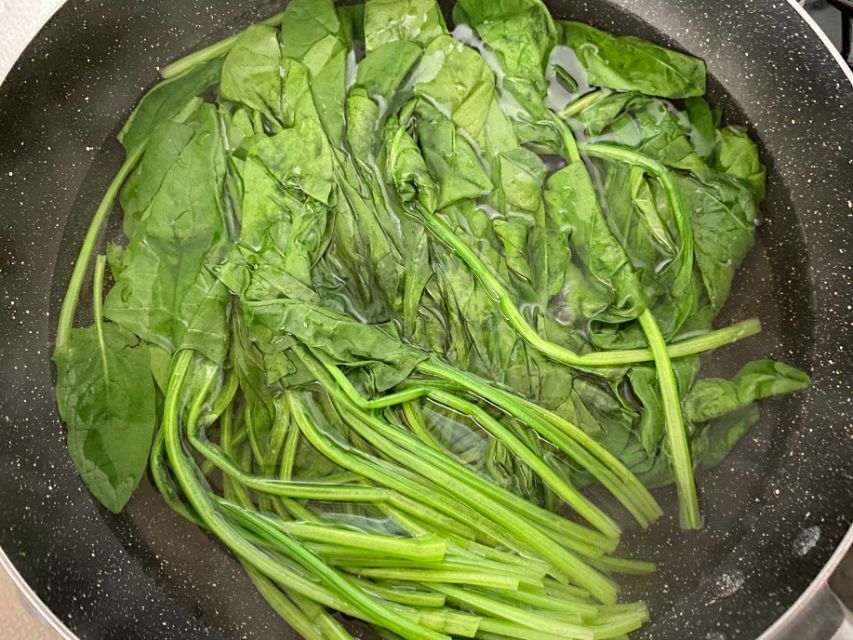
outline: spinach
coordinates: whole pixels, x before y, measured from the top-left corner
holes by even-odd
[[[561,22],[561,40],[575,51],[587,75],[586,84],[625,91],[637,91],[646,95],[673,98],[684,98],[700,96],[705,93],[705,65],[701,60],[651,43],[633,36],[614,36],[584,24],[575,22]]]
[[[219,90],[222,98],[234,102],[239,103],[250,109],[262,113],[270,123],[281,123],[283,119],[282,98],[282,73],[281,50],[276,29],[256,24],[242,33],[223,62]]]
[[[483,42],[496,57],[503,74],[501,88],[509,92],[533,119],[544,115],[544,97],[548,87],[545,75],[548,57],[557,40],[557,31],[551,16],[540,0],[527,0],[492,2],[484,0],[461,0],[456,6],[465,22],[474,28]]]
[[[743,129],[735,126],[729,126],[719,130],[715,156],[715,169],[720,172],[740,178],[749,183],[755,194],[756,200],[760,202],[763,198],[765,192],[766,170],[760,161],[757,145],[749,137]]]
[[[365,47],[369,53],[390,42],[406,41],[425,45],[447,31],[444,19],[438,4],[433,0],[366,0],[364,12]]]
[[[719,310],[728,297],[734,274],[753,244],[755,228],[758,213],[756,203],[750,192],[741,181],[726,174],[707,172],[700,177],[682,176],[676,177],[691,215],[695,243],[696,261],[708,296],[713,307]]]
[[[190,69],[184,73],[158,84],[141,100],[120,131],[117,137],[130,157],[139,149],[144,146],[150,135],[161,123],[171,120],[182,110],[191,99],[201,95],[220,81],[223,63],[222,59],[213,59]]]
[[[100,298],[102,294],[104,261],[100,259],[96,268],[95,286],[96,314],[95,323],[90,327],[73,329],[66,348],[53,354],[57,370],[56,395],[60,415],[68,429],[68,448],[78,473],[96,498],[111,511],[119,513],[133,494],[145,470],[157,418],[154,386],[149,367],[149,350],[147,344],[119,325],[103,322],[100,316]]]
[[[613,558],[621,527],[579,488],[597,482],[644,528],[663,515],[649,488],[676,482],[683,527],[700,526],[694,473],[720,463],[758,418],[761,399],[805,389],[810,378],[798,369],[766,359],[748,363],[733,379],[697,379],[701,353],[757,333],[757,319],[712,330],[753,240],[766,178],[756,142],[703,99],[706,69],[699,60],[633,37],[616,37],[578,23],[556,23],[541,0],[459,0],[451,33],[435,0],[369,0],[363,5],[336,6],[331,0],[293,0],[281,13],[164,68],[164,81],[143,97],[118,136],[129,155],[94,215],[63,303],[56,340],[57,400],[73,462],[96,498],[114,512],[125,506],[149,461],[153,482],[170,507],[210,532],[243,562],[261,593],[295,630],[312,639],[349,637],[331,614],[337,611],[371,625],[386,636],[431,640],[480,635],[573,637],[632,632],[647,620],[644,604],[630,604],[613,614],[617,588],[601,571],[649,572],[648,563]],[[106,259],[96,260],[93,326],[72,329],[78,299],[104,220],[119,197],[127,241],[107,244],[113,283],[103,302]],[[563,582],[571,583],[572,607],[565,608]]]
[[[214,107],[204,105],[183,126],[191,130],[192,139],[169,167],[157,192],[130,240],[121,273],[105,301],[105,316],[143,339],[172,353],[181,349],[194,348],[221,363],[227,352],[228,336],[226,308],[229,294],[206,267],[224,258],[229,239],[222,196],[225,165],[218,116]]]
[[[321,122],[331,143],[338,146],[341,142],[343,129],[347,60],[351,46],[332,0],[294,0],[286,6],[281,28],[281,53],[283,57],[298,61],[307,67],[310,77],[310,94],[313,98]]]
[[[603,322],[623,322],[635,319],[641,314],[648,304],[635,270],[624,249],[611,232],[598,200],[598,196],[585,166],[580,163],[571,163],[549,178],[549,189],[560,194],[560,202],[553,204],[561,209],[560,214],[571,228],[571,242],[576,254],[587,270],[591,280],[608,291],[608,307],[599,310],[594,319]]]
[[[731,380],[707,378],[698,381],[684,398],[685,414],[687,418],[695,423],[706,422],[742,408],[764,398],[791,393],[804,389],[810,384],[809,376],[797,369],[783,363],[770,360],[758,360],[748,364]]]
[[[358,84],[362,85],[370,96],[378,95],[387,100],[391,99],[398,88],[410,73],[421,56],[422,48],[410,40],[395,40],[387,43],[370,52],[361,62],[358,66],[356,78]]]
[[[468,199],[474,199],[492,192],[493,186],[475,151],[465,138],[459,132],[453,122],[428,104],[418,104],[416,111],[418,122],[417,132],[427,167],[438,189],[436,208],[441,209],[457,202]]]

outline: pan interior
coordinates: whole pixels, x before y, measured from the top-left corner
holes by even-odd
[[[641,531],[626,518],[620,519],[627,533],[620,554],[658,562],[658,573],[648,578],[620,578],[626,599],[642,598],[650,604],[653,623],[639,637],[679,637],[673,632],[688,621],[702,632],[692,637],[722,640],[728,636],[711,636],[720,625],[721,602],[734,597],[746,585],[752,598],[774,592],[774,586],[761,584],[765,560],[743,552],[745,538],[759,529],[771,530],[756,506],[772,498],[778,469],[788,452],[788,441],[804,420],[801,396],[763,402],[761,420],[721,466],[699,477],[705,525],[699,532],[684,533],[678,528],[676,495],[671,488],[655,492],[667,516],[649,530]],[[102,512],[103,521],[132,561],[166,594],[213,635],[230,638],[297,637],[266,606],[237,562],[207,535],[169,510],[146,477],[126,510],[118,516]],[[745,362],[758,357],[777,357],[809,371],[813,366],[815,312],[808,256],[794,201],[771,151],[764,147],[764,161],[768,166],[768,193],[756,245],[736,277],[731,298],[717,326],[754,316],[761,318],[765,331],[755,339],[722,349],[706,358],[701,375],[732,376]],[[128,51],[112,63],[125,67],[134,81],[130,82],[119,72],[107,81],[96,79],[104,87],[124,87],[137,82],[134,94],[155,80],[155,64],[225,36],[256,17],[274,12],[276,3],[262,2],[249,15],[236,3],[227,3],[206,15],[204,3],[173,0],[129,9],[145,17],[144,25],[163,36],[151,58],[131,63]],[[56,318],[72,262],[100,194],[121,161],[121,151],[109,137],[125,119],[128,97],[116,104],[112,124],[78,188],[59,249],[50,297],[50,318]],[[555,17],[582,20],[608,30],[645,37],[664,44],[680,45],[649,24],[666,25],[666,18],[658,15],[640,17],[617,2],[550,2]],[[750,125],[746,100],[727,91],[711,69],[709,101],[725,108],[727,122]],[[113,16],[114,9],[102,7],[104,19],[93,45],[106,51],[112,38],[131,37],[126,17]],[[730,618],[725,624],[754,636],[780,612],[779,598],[754,618]],[[119,212],[111,217],[104,241],[122,238]],[[79,316],[86,322],[92,311],[84,303]],[[96,626],[82,626],[77,631],[99,635]],[[183,38],[168,36],[170,26],[177,26]],[[141,637],[159,637],[156,629],[139,632]],[[167,25],[156,27],[158,9]],[[372,637],[368,631],[359,629],[360,637]],[[763,144],[762,130],[752,131]],[[603,492],[596,499],[606,501]]]

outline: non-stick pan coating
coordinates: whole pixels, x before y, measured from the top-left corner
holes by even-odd
[[[672,516],[677,512],[673,491],[659,492],[668,516],[648,532],[630,531],[623,551],[658,561],[661,569],[654,577],[623,581],[628,595],[649,600],[654,620],[644,637],[713,640],[756,637],[796,599],[823,565],[850,525],[853,501],[851,429],[851,263],[853,219],[853,90],[829,53],[787,3],[773,0],[573,0],[548,2],[555,16],[586,21],[617,33],[631,33],[679,47],[708,61],[712,101],[724,107],[730,122],[749,123],[769,167],[769,189],[756,249],[739,275],[722,323],[758,314],[766,327],[762,336],[718,352],[706,367],[707,374],[730,374],[752,357],[774,356],[812,371],[815,385],[808,393],[763,404],[763,420],[720,467],[700,479],[706,527],[698,533],[680,533]],[[157,66],[280,9],[280,2],[179,0],[71,1],[57,14],[29,48],[0,91],[0,411],[0,545],[45,602],[82,638],[283,638],[294,637],[259,598],[235,561],[208,537],[167,510],[146,481],[124,514],[115,517],[97,506],[75,474],[65,448],[64,430],[55,413],[50,360],[56,313],[87,222],[123,155],[112,137],[145,88],[155,82]],[[118,238],[118,224],[107,235]]]

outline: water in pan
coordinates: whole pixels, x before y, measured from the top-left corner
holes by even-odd
[[[42,558],[4,527],[3,544],[43,596],[86,637],[206,637],[288,637],[283,626],[266,607],[232,559],[200,531],[171,514],[146,483],[123,516],[100,515],[127,554],[119,565],[103,569],[103,581],[83,568],[67,580],[58,579],[62,555],[44,544]],[[657,621],[651,632],[658,638],[689,619],[699,638],[723,624],[728,638],[754,635],[792,596],[797,586],[767,584],[771,564],[783,562],[781,558],[756,559],[762,549],[743,551],[738,541],[764,527],[758,508],[790,500],[791,486],[767,482],[787,452],[786,441],[800,421],[799,400],[791,399],[765,405],[764,419],[727,462],[701,480],[707,527],[698,533],[683,535],[671,515],[675,512],[674,494],[665,490],[658,494],[669,516],[648,532],[630,531],[623,552],[659,561],[660,570],[655,577],[623,580],[628,596],[648,598]],[[181,50],[193,48],[201,37],[222,35],[241,22],[242,9],[226,3],[185,2],[175,9],[175,22],[164,25],[155,8],[134,8],[135,13],[114,16],[107,4],[85,7],[90,21],[97,15],[111,18],[96,37],[82,39],[81,50],[91,50],[100,37],[111,41],[96,45],[106,60],[98,73],[80,59],[81,76],[56,83],[56,92],[92,89],[91,98],[101,106],[91,112],[91,122],[81,119],[71,121],[87,133],[71,132],[80,141],[77,160],[89,175],[66,165],[64,177],[79,187],[62,245],[51,296],[53,317],[86,219],[120,157],[108,138],[142,87],[128,88],[128,82],[103,83],[99,73],[113,74],[136,57],[133,77],[153,81],[153,68]],[[777,170],[771,170],[771,194],[758,244],[741,273],[724,321],[760,314],[766,333],[746,344],[718,353],[706,372],[732,373],[739,363],[761,354],[783,357],[798,365],[808,365],[812,326],[806,268],[799,228]],[[756,593],[756,583],[768,585],[763,623],[719,614],[726,607],[718,587],[722,576],[738,576],[744,579],[739,593]],[[130,583],[142,571],[146,589],[164,590],[180,607],[146,620],[138,595],[117,598],[118,608],[99,617],[97,602],[117,597],[101,590],[132,592],[144,586]],[[643,24],[608,6],[592,10],[582,2],[571,6],[571,16],[624,32],[652,35]],[[803,569],[804,574],[818,566],[840,531],[839,523],[829,521]],[[156,41],[140,35],[149,48],[123,48],[122,38],[147,25],[150,33],[169,33]],[[812,509],[800,509],[795,531],[822,521],[826,514],[817,501]],[[116,107],[109,94],[117,87],[127,93]],[[257,14],[272,13],[277,3],[258,3]],[[61,436],[55,421],[54,447],[61,453]],[[731,108],[733,102],[717,89],[715,98]],[[80,536],[85,529],[79,517],[71,520]],[[106,542],[92,546],[92,553],[105,554]],[[181,618],[181,611],[198,619],[200,624]],[[42,500],[44,510],[55,508],[54,501]],[[161,604],[152,600],[148,611],[158,611]],[[682,32],[672,32],[675,38],[689,38]],[[793,556],[791,539],[785,547]]]
[[[733,596],[746,579],[740,569],[718,570],[719,561],[750,525],[748,514],[751,504],[759,500],[774,462],[783,452],[781,446],[782,416],[789,416],[796,400],[785,400],[765,404],[763,422],[755,428],[733,456],[718,469],[701,478],[705,526],[701,532],[684,534],[676,524],[677,503],[673,489],[658,492],[667,516],[648,531],[640,531],[626,518],[622,523],[626,531],[625,544],[620,553],[657,561],[661,570],[651,578],[622,579],[627,599],[642,598],[651,604],[653,618],[671,616],[673,604],[681,594],[693,592],[701,580],[713,582],[712,593],[719,599]],[[112,527],[127,550],[166,591],[195,616],[214,629],[241,637],[264,637],[289,633],[283,623],[268,609],[234,559],[211,538],[167,509],[146,477],[133,501],[121,516],[108,516]],[[727,348],[708,359],[703,374],[731,376],[743,362],[769,353],[791,358],[783,352],[782,312],[779,308],[767,233],[762,233],[739,275],[732,299],[720,323],[759,315],[765,326],[764,335],[745,344]],[[91,209],[92,201],[87,195],[78,199],[74,213],[79,215],[81,228]],[[121,238],[119,216],[112,216],[106,238]],[[601,492],[597,499],[606,502],[610,499]],[[73,247],[62,247],[61,252],[73,253]]]

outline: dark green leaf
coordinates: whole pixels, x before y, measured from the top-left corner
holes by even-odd
[[[390,100],[411,72],[420,58],[422,51],[421,47],[410,41],[391,41],[368,53],[358,66],[356,78],[357,83],[364,87],[369,96],[379,95],[385,99]]]
[[[223,259],[229,245],[228,226],[223,199],[225,160],[218,115],[213,106],[205,105],[183,127],[190,129],[192,138],[166,172],[161,185],[131,238],[121,275],[107,297],[105,305],[106,316],[145,340],[170,352],[186,348],[199,350],[213,360],[221,363],[227,350],[227,313],[228,293],[207,268]]]
[[[253,330],[265,329],[276,335],[290,335],[313,350],[322,352],[336,363],[358,373],[363,385],[373,394],[384,391],[400,383],[410,375],[416,365],[427,357],[426,353],[405,345],[379,326],[364,324],[347,315],[340,314],[320,307],[293,300],[278,300],[271,302],[247,302],[244,307],[248,326]]]
[[[466,199],[474,199],[492,192],[493,186],[476,152],[468,141],[460,134],[452,121],[427,104],[420,104],[416,111],[418,121],[417,130],[421,148],[429,171],[438,187],[438,197],[436,208],[440,209]]]
[[[654,44],[633,36],[613,36],[585,24],[574,22],[562,22],[562,42],[574,49],[587,74],[586,82],[590,85],[628,91],[638,91],[647,95],[674,98],[684,98],[704,95],[706,78],[704,61]]]
[[[776,395],[792,393],[806,388],[810,383],[810,377],[800,370],[780,362],[769,360],[758,360],[748,364],[731,380],[709,378],[698,380],[684,400],[684,408],[685,416],[694,423],[705,422],[749,405],[756,401]]]
[[[734,126],[729,126],[719,130],[715,158],[715,167],[718,171],[732,175],[747,181],[751,186],[758,201],[764,199],[766,176],[766,171],[760,160],[757,145],[749,137],[744,129]]]
[[[158,84],[145,95],[123,126],[117,137],[126,149],[128,155],[131,155],[144,145],[157,126],[171,119],[183,109],[194,98],[203,94],[220,80],[223,62],[220,57],[198,65],[180,75]]]
[[[341,142],[344,122],[344,107],[346,88],[347,61],[351,46],[334,6],[332,0],[293,0],[287,4],[281,32],[281,50],[284,57],[299,61],[308,69],[310,76],[310,92],[313,97],[323,127],[330,141],[337,146]]]
[[[149,348],[131,333],[116,324],[105,323],[100,337],[96,326],[72,330],[67,348],[54,354],[57,371],[56,395],[60,415],[67,426],[69,451],[79,474],[95,497],[112,512],[120,512],[133,493],[145,470],[157,420],[155,391],[150,369]]]
[[[634,319],[645,309],[647,303],[645,295],[632,265],[623,248],[612,234],[598,200],[596,192],[584,163],[577,162],[564,167],[549,178],[550,205],[558,217],[567,221],[572,231],[572,245],[578,258],[582,261],[595,283],[608,291],[610,304],[599,312],[596,319],[606,322],[623,322]]]

